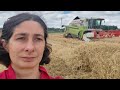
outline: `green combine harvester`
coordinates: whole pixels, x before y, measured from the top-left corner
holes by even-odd
[[[88,40],[89,41],[93,38],[95,38],[95,32],[98,33],[99,33],[99,31],[115,30],[119,29],[116,27],[118,26],[111,26],[103,25],[104,21],[105,22],[103,18],[88,18],[90,19],[86,18],[82,19],[77,16],[68,26],[65,26],[64,35],[64,37],[69,38],[76,38],[76,37],[80,39],[81,40],[86,40],[84,41]]]

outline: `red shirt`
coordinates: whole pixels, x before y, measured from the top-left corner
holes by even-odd
[[[4,71],[0,73],[0,79],[16,79],[16,76],[14,71],[11,65],[10,65],[7,70],[4,70]],[[40,75],[40,79],[63,79],[63,78],[59,76],[55,77],[53,77],[49,76],[46,70],[43,66],[41,66],[39,67],[41,74]]]

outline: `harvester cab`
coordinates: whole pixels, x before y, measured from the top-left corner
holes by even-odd
[[[90,18],[92,19],[87,19],[88,23],[88,29],[101,29],[101,27],[103,23],[103,20],[105,19],[99,18]],[[104,22],[105,22],[105,21],[104,20]]]

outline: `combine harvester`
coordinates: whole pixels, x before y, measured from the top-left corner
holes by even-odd
[[[82,19],[77,16],[68,26],[64,26],[65,28],[64,33],[64,37],[68,38],[72,38],[76,37],[80,39],[81,40],[86,41],[90,41],[95,39],[110,38],[115,37],[119,37],[120,35],[120,31],[117,26],[103,25],[102,24],[106,21],[102,18],[89,18],[91,19],[86,18]]]

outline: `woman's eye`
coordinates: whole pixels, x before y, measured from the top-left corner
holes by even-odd
[[[17,38],[17,40],[25,40],[25,38],[24,37],[21,37]]]
[[[40,38],[36,38],[36,40],[41,41],[39,40],[43,40]]]

